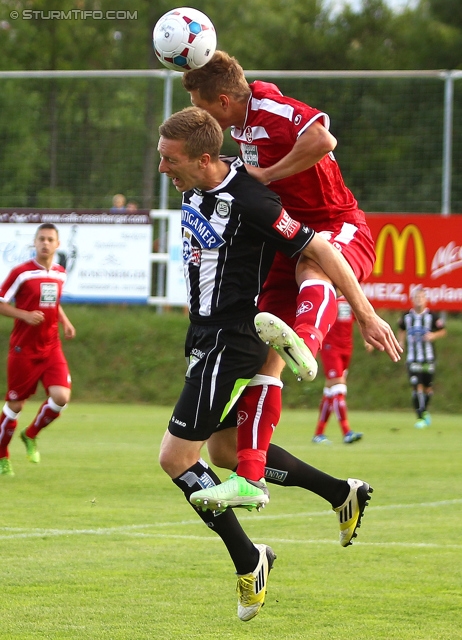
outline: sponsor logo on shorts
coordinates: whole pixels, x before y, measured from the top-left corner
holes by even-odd
[[[193,355],[200,359],[204,357],[206,353],[196,348],[193,348],[191,351],[191,355]]]
[[[171,421],[175,424],[182,427],[186,427],[186,423],[177,419],[175,416],[172,416],[172,417]]]
[[[286,238],[290,239],[294,238],[300,229],[301,225],[298,221],[292,219],[288,213],[284,209],[283,208],[279,217],[273,225],[273,228]]]

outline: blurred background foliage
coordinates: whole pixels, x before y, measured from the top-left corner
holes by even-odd
[[[121,192],[144,208],[159,208],[159,182],[157,172],[157,129],[163,117],[164,80],[160,78],[24,79],[0,78],[0,169],[3,177],[0,192],[0,207],[109,208],[114,193]],[[462,3],[458,0],[422,0],[394,10],[383,0],[355,0],[354,4],[332,0],[255,0],[251,2],[196,0],[194,6],[208,14],[217,28],[218,46],[236,56],[246,70],[270,70],[421,70],[462,68]],[[346,181],[366,212],[440,212],[444,84],[441,79],[289,79],[275,80],[284,92],[329,113],[332,133],[340,140],[336,152]],[[139,0],[0,0],[0,71],[49,70],[111,70],[162,69],[152,50],[151,31],[158,18],[176,4],[162,0],[155,3]],[[462,116],[462,79],[454,84],[453,184],[452,211],[462,212]],[[174,81],[173,108],[179,109],[190,104],[177,76]],[[237,153],[237,147],[227,140],[225,152]],[[171,208],[178,206],[178,195],[171,191]],[[61,19],[51,19],[52,11],[60,12]],[[111,19],[100,19],[110,11]]]

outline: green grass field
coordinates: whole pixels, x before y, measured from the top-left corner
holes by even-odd
[[[413,412],[381,413],[350,412],[352,427],[365,433],[364,441],[350,446],[343,445],[336,422],[329,424],[328,435],[334,442],[330,448],[311,444],[315,411],[285,411],[273,440],[312,464],[338,477],[360,477],[370,482],[375,490],[354,546],[344,549],[339,546],[336,516],[321,499],[300,489],[271,486],[271,502],[264,511],[239,516],[253,541],[271,543],[278,557],[270,577],[266,605],[255,619],[245,624],[237,619],[234,569],[220,540],[204,526],[157,464],[158,446],[171,410],[165,407],[74,403],[39,439],[42,461],[39,466],[28,463],[17,433],[10,449],[16,477],[0,477],[2,515],[0,530],[1,565],[0,638],[7,640],[57,639],[114,640],[247,639],[376,640],[455,640],[462,637],[462,486],[460,480],[462,437],[460,416],[435,414],[432,428],[420,431],[413,428]],[[22,416],[20,428],[27,424],[38,403],[31,400]]]

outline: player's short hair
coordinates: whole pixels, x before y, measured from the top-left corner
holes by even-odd
[[[160,125],[159,130],[160,135],[170,140],[179,140],[184,141],[184,149],[189,158],[198,158],[205,153],[209,154],[212,160],[218,160],[223,141],[223,133],[217,121],[212,116],[202,109],[195,107],[189,107],[173,114]]]
[[[187,91],[198,90],[202,99],[208,102],[214,102],[220,94],[225,94],[230,96],[240,102],[248,100],[251,91],[243,70],[237,59],[223,51],[217,50],[212,57],[210,61],[201,68],[188,71],[183,74],[182,79],[183,86]]]
[[[55,230],[58,237],[59,237],[59,232],[57,226],[52,223],[42,223],[37,229],[35,236],[37,238],[40,231],[44,229],[51,229]]]

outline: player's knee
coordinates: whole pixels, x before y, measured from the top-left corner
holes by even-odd
[[[60,410],[64,409],[67,404],[69,403],[71,395],[71,390],[65,387],[55,387],[49,389],[49,395],[51,399],[60,409]]]

